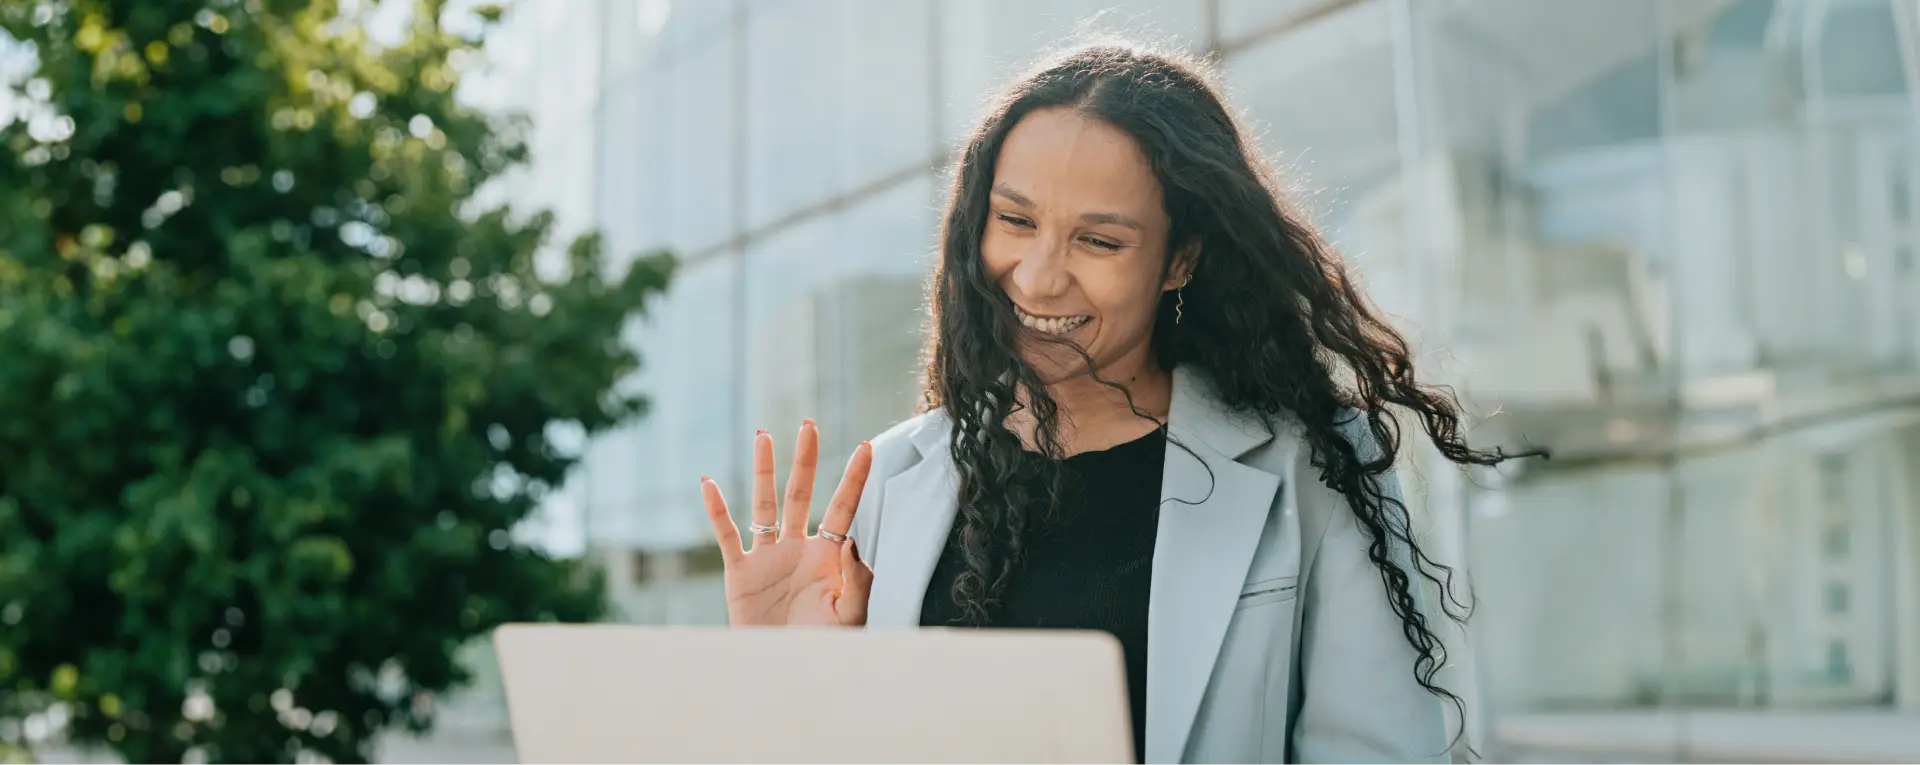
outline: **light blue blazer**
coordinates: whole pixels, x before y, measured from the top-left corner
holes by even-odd
[[[1150,589],[1145,762],[1448,762],[1448,739],[1442,702],[1417,685],[1412,674],[1415,656],[1385,595],[1380,574],[1367,557],[1368,542],[1342,495],[1321,483],[1297,424],[1234,412],[1221,404],[1202,375],[1176,370],[1168,424],[1170,436],[1199,456],[1170,444],[1166,454]],[[850,533],[875,574],[867,622],[874,627],[917,627],[926,587],[955,520],[958,479],[949,453],[949,421],[937,411],[914,417],[874,439],[874,464]],[[1355,443],[1372,443],[1361,419],[1348,425]],[[1395,548],[1393,557],[1406,569],[1409,551]],[[1398,496],[1398,484],[1388,476],[1384,488]]]

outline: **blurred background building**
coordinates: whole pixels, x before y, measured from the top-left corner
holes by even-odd
[[[718,567],[694,482],[709,473],[743,497],[748,437],[756,427],[790,434],[804,416],[822,423],[826,464],[837,467],[855,444],[913,412],[923,278],[930,265],[945,167],[990,89],[1085,22],[1218,57],[1233,103],[1381,303],[1413,334],[1430,377],[1455,384],[1486,420],[1475,441],[1550,445],[1556,458],[1499,474],[1463,475],[1420,453],[1408,472],[1430,515],[1432,544],[1467,566],[1480,599],[1469,657],[1445,681],[1471,697],[1474,738],[1490,757],[1651,759],[1920,759],[1920,118],[1920,2],[1896,0],[547,0],[520,4],[491,46],[496,67],[472,97],[533,115],[535,167],[496,193],[556,209],[565,227],[603,227],[614,253],[671,247],[685,263],[669,300],[629,337],[646,357],[636,384],[654,398],[649,418],[592,444],[577,477],[548,509],[551,537],[605,563],[621,619],[643,623],[723,623]],[[450,708],[479,739],[505,746],[498,684],[485,682]],[[432,757],[429,749],[391,749],[388,759]]]

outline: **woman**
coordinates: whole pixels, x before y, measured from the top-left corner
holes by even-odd
[[[812,421],[801,428],[783,509],[776,501],[771,437],[754,437],[753,551],[745,552],[717,486],[703,478],[704,499],[724,554],[729,617],[734,625],[956,625],[1103,629],[1118,636],[1126,658],[1138,749],[1146,761],[1444,761],[1450,752],[1441,703],[1460,700],[1433,680],[1446,658],[1414,576],[1439,584],[1452,573],[1420,552],[1391,469],[1401,441],[1390,407],[1411,411],[1443,454],[1459,464],[1494,464],[1504,455],[1467,448],[1453,399],[1416,381],[1406,343],[1374,313],[1309,222],[1280,203],[1251,143],[1194,64],[1117,45],[1076,49],[1018,81],[987,114],[960,156],[944,218],[940,262],[934,274],[925,412],[858,447],[814,537],[806,530],[818,445]]]

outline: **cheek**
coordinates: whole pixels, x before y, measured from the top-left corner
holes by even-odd
[[[995,232],[991,226],[983,236],[980,248],[983,266],[987,272],[996,282],[1005,277],[1018,261],[1017,247],[1003,233]]]
[[[1095,311],[1099,321],[1097,332],[1101,345],[1123,340],[1136,334],[1137,326],[1142,322],[1139,298],[1130,284],[1113,280],[1111,274],[1102,274],[1098,277],[1083,275],[1080,285],[1087,301]]]
[[[1132,263],[1112,262],[1108,268],[1101,268],[1097,287],[1087,289],[1106,316],[1118,323],[1137,323],[1150,320],[1158,295],[1158,271]]]

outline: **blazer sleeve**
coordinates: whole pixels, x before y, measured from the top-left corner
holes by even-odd
[[[1292,759],[1301,762],[1450,762],[1443,701],[1415,682],[1414,664],[1417,654],[1407,642],[1400,619],[1392,612],[1380,573],[1366,554],[1370,543],[1341,494],[1302,471],[1302,510],[1325,518],[1324,530],[1304,585],[1297,662],[1300,695],[1291,733]],[[1397,479],[1390,473],[1380,477],[1382,491],[1395,498],[1401,497]],[[1396,545],[1391,556],[1403,570],[1411,570],[1411,552]],[[1417,602],[1420,578],[1413,577]]]

